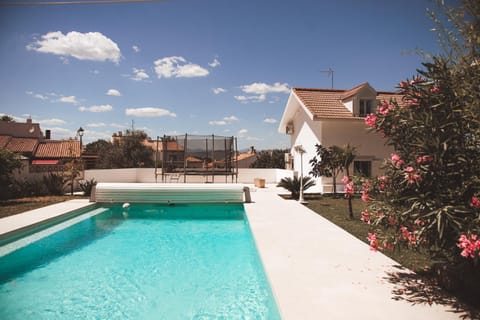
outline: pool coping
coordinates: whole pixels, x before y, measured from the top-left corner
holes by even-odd
[[[252,232],[254,237],[283,320],[303,319],[367,319],[412,320],[435,319],[439,320],[460,319],[462,314],[452,305],[447,305],[409,302],[405,300],[396,300],[395,290],[402,290],[402,285],[395,283],[395,276],[412,275],[411,271],[401,268],[398,263],[379,252],[373,252],[368,245],[295,200],[286,200],[277,194],[286,192],[272,184],[263,189],[252,189],[252,203],[244,205]]]
[[[389,274],[408,273],[408,270],[399,271],[398,264],[394,261],[380,253],[371,252],[369,246],[296,201],[286,200],[277,195],[283,191],[270,184],[263,188],[256,188],[252,185],[245,185],[251,188],[252,203],[245,203],[244,206],[255,241],[281,315],[283,320],[334,319],[374,319],[405,320],[436,319],[441,320],[460,319],[462,315],[451,307],[435,304],[415,304],[405,301],[395,301],[393,292],[396,288],[395,284],[388,280]],[[0,219],[0,239],[30,227],[42,225],[60,219],[94,204],[85,199],[76,199]]]

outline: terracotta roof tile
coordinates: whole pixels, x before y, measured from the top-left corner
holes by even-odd
[[[61,141],[53,140],[45,140],[40,142],[37,149],[35,153],[35,158],[61,158],[80,157],[80,142],[75,140],[59,140]]]
[[[342,102],[342,100],[353,95],[368,83],[364,83],[350,90],[328,89],[296,88],[292,89],[296,95],[304,105],[312,114],[315,119],[356,119],[363,120],[363,117],[354,117],[352,113],[346,108]],[[383,100],[390,101],[390,99],[396,99],[399,104],[403,105],[402,96],[399,94],[392,92],[377,92],[377,100]]]
[[[5,148],[8,143],[12,137],[8,135],[0,135],[0,148]]]
[[[292,88],[297,96],[312,114],[314,118],[331,119],[342,119],[346,118],[350,119],[354,118],[352,114],[343,104],[341,100],[345,90],[327,89],[318,89],[296,88]]]
[[[38,139],[32,138],[22,138],[12,137],[11,139],[6,146],[6,150],[7,149],[12,152],[25,153],[33,153],[38,142]]]

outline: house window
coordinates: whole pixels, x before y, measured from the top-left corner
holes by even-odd
[[[371,177],[372,169],[371,161],[354,161],[354,174],[366,177]]]
[[[372,100],[362,99],[360,99],[359,114],[360,117],[365,117],[369,114],[372,113]]]

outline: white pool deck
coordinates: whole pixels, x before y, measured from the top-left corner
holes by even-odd
[[[437,320],[450,319],[460,319],[463,313],[457,313],[453,307],[434,304],[414,304],[404,301],[396,301],[392,292],[396,287],[387,280],[389,272],[398,272],[397,263],[382,254],[370,251],[369,246],[295,201],[285,200],[276,194],[280,191],[274,186],[269,184],[266,188],[258,189],[251,187],[253,203],[244,204],[248,219],[283,320],[334,319],[399,319],[418,320],[433,319]],[[89,200],[72,200],[47,207],[0,219],[0,236],[46,219],[51,219],[64,213],[90,205]]]

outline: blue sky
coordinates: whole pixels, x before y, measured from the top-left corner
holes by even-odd
[[[421,66],[422,58],[412,52],[419,48],[429,52],[437,52],[438,45],[425,9],[433,5],[428,1],[418,0],[391,1],[383,0],[339,0],[335,1],[305,0],[286,1],[260,0],[227,1],[223,0],[171,0],[166,2],[91,5],[33,6],[0,6],[0,114],[8,114],[23,122],[28,117],[41,124],[42,130],[51,129],[53,140],[73,137],[80,126],[85,129],[84,141],[88,143],[101,138],[108,140],[112,133],[133,127],[146,131],[152,138],[166,134],[214,134],[238,137],[239,149],[254,145],[258,150],[289,147],[289,137],[276,131],[291,87],[330,88],[331,82],[327,74],[320,71],[334,69],[334,87],[346,90],[366,81],[378,90],[393,90],[398,82],[415,74],[415,70]]]

